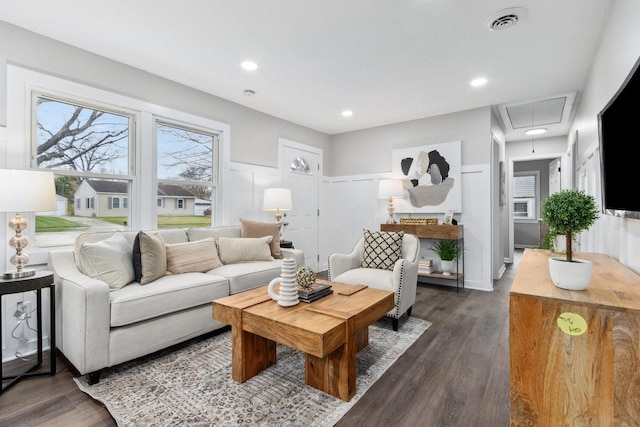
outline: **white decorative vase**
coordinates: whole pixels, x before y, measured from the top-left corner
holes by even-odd
[[[549,270],[552,282],[559,288],[570,290],[582,290],[587,289],[591,281],[592,273],[592,265],[591,261],[573,258],[572,262],[567,262],[565,257],[549,257]]]
[[[451,275],[452,270],[453,272],[454,261],[441,260],[441,264],[442,272],[443,275]]]
[[[294,306],[299,303],[298,294],[298,286],[295,281],[296,267],[296,263],[294,259],[290,258],[284,258],[282,261],[281,276],[272,280],[268,286],[268,292],[271,298],[276,301],[280,306],[287,307]],[[275,285],[280,283],[279,293],[275,293]]]

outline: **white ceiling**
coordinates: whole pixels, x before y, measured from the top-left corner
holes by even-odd
[[[26,1],[0,0],[0,19],[4,21],[258,110],[329,134],[333,134],[492,105],[504,120],[504,106],[577,95],[584,86],[612,0],[481,0],[153,0],[30,0]],[[526,15],[515,27],[489,32],[484,23],[492,14],[510,7],[526,8]],[[242,70],[238,64],[250,58],[260,66],[254,73]],[[488,78],[488,84],[478,89],[468,83],[480,75]],[[507,121],[507,139],[523,139],[522,130],[511,129]],[[566,123],[549,126],[550,131],[567,133]],[[343,118],[340,112],[346,109],[354,110],[353,117]],[[257,93],[251,98],[242,94],[247,88]],[[535,106],[541,115],[546,102]]]

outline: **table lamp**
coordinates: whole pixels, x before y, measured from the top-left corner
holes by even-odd
[[[275,218],[277,222],[280,222],[282,216],[281,211],[290,211],[292,208],[291,190],[286,188],[271,188],[265,190],[263,205],[263,210],[268,211],[275,211]]]
[[[397,223],[397,222],[394,216],[394,210],[395,212],[393,201],[394,198],[404,198],[404,191],[403,184],[401,180],[393,179],[385,179],[379,181],[379,198],[388,198],[388,204],[387,208],[389,216],[386,222],[388,224],[393,224]]]
[[[16,270],[4,273],[4,279],[13,279],[27,277],[34,275],[36,270],[23,268],[29,263],[29,258],[23,251],[28,245],[28,238],[21,233],[28,227],[28,222],[20,213],[27,212],[56,211],[56,196],[53,172],[43,171],[0,169],[0,212],[12,212],[16,215],[9,221],[8,225],[11,230],[15,231],[15,235],[9,240],[9,246],[15,249],[16,253],[10,258],[10,262],[16,266]]]

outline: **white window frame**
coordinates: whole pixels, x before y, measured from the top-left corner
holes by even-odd
[[[22,144],[12,144],[7,151],[7,163],[18,169],[37,168],[31,156],[31,124],[32,96],[34,91],[74,102],[86,103],[98,107],[105,105],[112,108],[136,112],[136,125],[133,131],[135,143],[130,148],[133,157],[132,166],[137,173],[132,174],[132,190],[130,196],[137,202],[131,208],[129,225],[131,229],[153,229],[157,227],[157,180],[154,173],[156,153],[154,124],[157,119],[184,124],[218,134],[218,155],[215,159],[215,167],[216,175],[211,183],[216,199],[214,203],[216,214],[211,217],[224,222],[220,207],[222,198],[221,177],[222,163],[228,159],[228,150],[230,138],[230,126],[220,122],[165,107],[110,91],[64,79],[9,64],[7,68],[7,141],[26,141]],[[34,243],[35,232],[34,226],[27,230],[27,236]],[[26,214],[28,220],[35,221],[35,214]],[[38,244],[32,243],[29,247],[33,250]]]
[[[522,203],[524,201],[528,200],[527,204],[530,205],[531,211],[528,217],[520,217],[516,216],[515,206],[512,206],[513,212],[513,218],[514,222],[537,222],[540,217],[540,171],[536,170],[532,171],[526,171],[514,172],[513,176],[514,180],[516,177],[533,176],[535,180],[535,196],[532,198],[519,198],[514,196],[512,202],[514,205],[518,202]]]

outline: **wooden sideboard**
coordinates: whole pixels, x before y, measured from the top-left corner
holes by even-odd
[[[419,270],[417,275],[424,277],[456,281],[456,291],[459,291],[459,285],[461,282],[464,289],[464,230],[463,225],[450,225],[444,224],[434,225],[412,224],[381,224],[380,231],[395,232],[403,231],[406,233],[413,234],[422,239],[433,239],[456,240],[462,248],[462,269],[459,268],[460,256],[456,261],[456,272],[449,275],[443,275],[442,272],[435,271],[428,273]]]
[[[638,425],[640,419],[640,276],[612,258],[602,254],[574,253],[575,257],[593,261],[593,275],[589,288],[583,291],[571,291],[558,288],[551,282],[548,271],[548,251],[526,249],[515,276],[510,293],[509,325],[510,329],[510,418],[512,426],[607,426]]]

